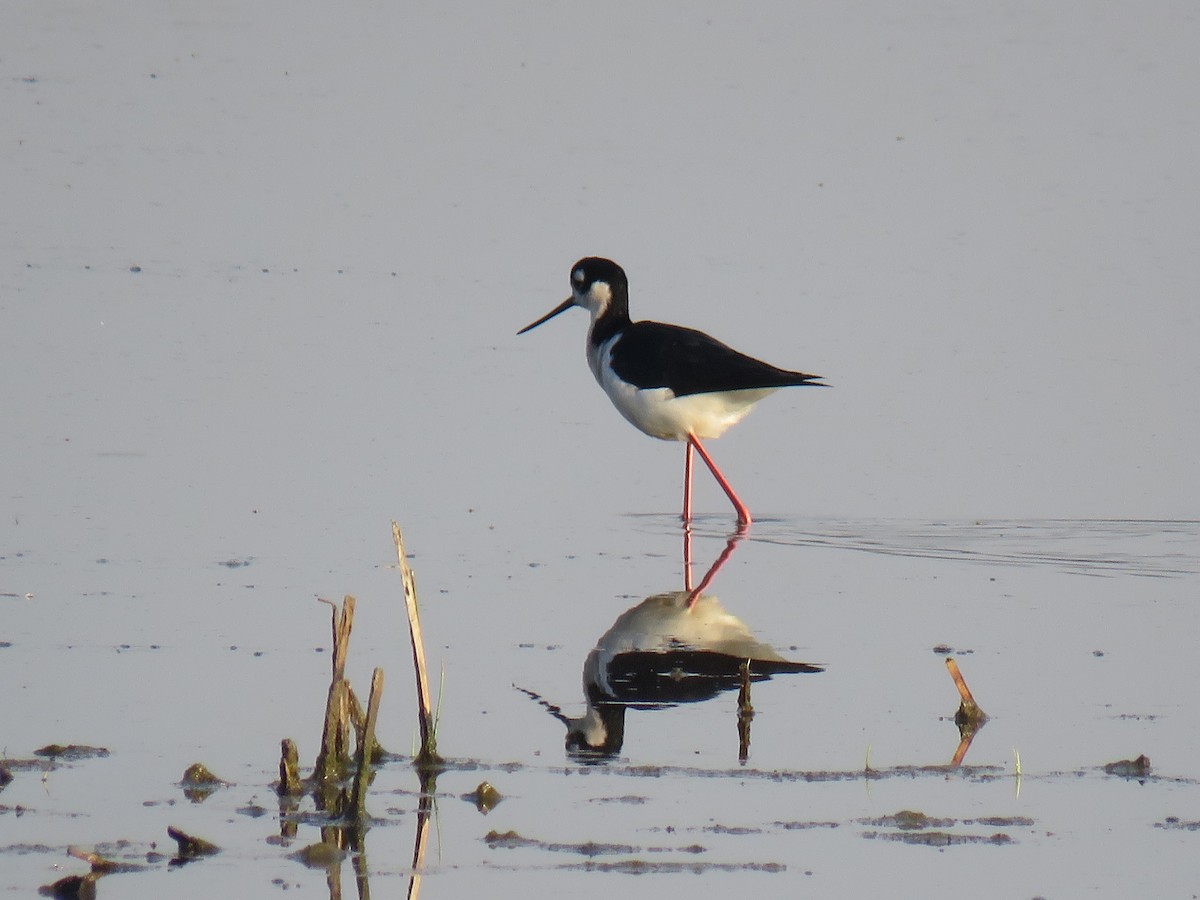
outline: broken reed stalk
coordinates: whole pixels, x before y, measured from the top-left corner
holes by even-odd
[[[421,746],[415,761],[418,766],[436,765],[441,760],[437,753],[434,715],[431,701],[423,641],[420,625],[414,574],[407,561],[401,530],[396,522],[392,521],[393,540],[396,546],[410,631],[418,701],[418,718],[421,737]]]
[[[987,716],[977,704],[963,677],[955,660],[951,657],[947,657],[945,661],[948,671],[960,694],[960,706],[955,718],[958,724],[969,724],[977,727],[987,720]]]
[[[280,795],[294,795],[302,792],[303,786],[299,772],[298,748],[293,740],[286,738],[281,741],[280,778],[277,790]]]
[[[338,615],[335,608],[332,623],[333,635],[332,677],[335,681],[344,679],[346,663],[348,656],[349,642],[353,624],[356,602],[353,596],[345,595],[341,615]]]
[[[960,732],[960,742],[950,763],[951,767],[957,767],[962,764],[976,733],[987,720],[987,716],[977,704],[963,677],[955,660],[951,657],[946,657],[945,663],[960,695],[960,705],[955,715],[954,720]]]
[[[352,793],[350,813],[353,817],[359,818],[365,815],[365,802],[367,789],[370,778],[370,767],[375,739],[375,730],[384,679],[383,669],[376,667],[373,673],[366,717],[358,757],[358,764]]]
[[[332,658],[332,679],[327,698],[327,704],[320,751],[316,761],[314,775],[321,781],[338,781],[344,775],[349,759],[349,686],[344,677],[355,608],[355,598],[346,594],[340,613],[335,605],[332,614],[333,651]]]

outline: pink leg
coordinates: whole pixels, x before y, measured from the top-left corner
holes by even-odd
[[[692,445],[690,441],[686,445],[685,466],[684,489],[683,510],[681,518],[684,523],[690,523],[691,519],[691,494],[693,455]]]
[[[736,494],[727,480],[717,467],[715,463],[697,438],[689,434],[688,441],[689,448],[694,446],[709,469],[732,503],[737,513],[739,531],[743,531],[750,525],[752,521],[749,511]],[[685,508],[685,512],[690,512],[690,483],[687,490],[688,504]]]

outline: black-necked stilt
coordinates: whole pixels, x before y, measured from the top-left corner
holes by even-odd
[[[701,439],[716,438],[748,413],[753,405],[782,386],[821,385],[816,375],[782,369],[740,353],[700,331],[651,321],[631,322],[628,305],[628,282],[624,270],[609,259],[590,257],[579,260],[570,271],[572,295],[544,316],[517,332],[523,334],[576,305],[589,311],[591,320],[587,343],[587,359],[594,376],[622,415],[643,432],[659,439],[686,441],[683,521],[690,522],[692,453],[694,447],[734,506],[742,529],[751,523],[751,515],[701,443]]]

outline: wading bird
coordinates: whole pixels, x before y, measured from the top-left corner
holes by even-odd
[[[591,372],[621,414],[641,431],[657,439],[686,441],[683,522],[691,520],[691,481],[693,448],[700,456],[734,506],[741,531],[751,524],[751,515],[700,441],[716,437],[743,418],[758,401],[784,386],[824,386],[816,375],[782,369],[738,352],[703,332],[675,325],[630,319],[627,274],[612,260],[590,257],[579,260],[572,268],[570,278],[572,295],[555,308],[517,333],[525,333],[574,306],[585,308],[592,316],[587,342],[587,357]]]

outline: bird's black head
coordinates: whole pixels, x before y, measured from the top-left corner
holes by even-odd
[[[571,271],[572,304],[588,309],[594,323],[602,319],[607,328],[616,328],[629,321],[627,276],[621,266],[606,258],[587,257],[576,262]]]
[[[574,296],[586,296],[595,285],[603,285],[611,292],[615,292],[619,289],[626,292],[628,288],[627,275],[620,266],[611,260],[599,257],[586,257],[575,263],[571,270],[571,285]]]
[[[628,284],[624,270],[616,263],[608,259],[597,257],[586,257],[575,263],[571,270],[570,279],[572,294],[556,308],[518,332],[521,335],[574,306],[578,306],[588,310],[594,323],[603,317],[606,324],[615,327],[628,320]]]

